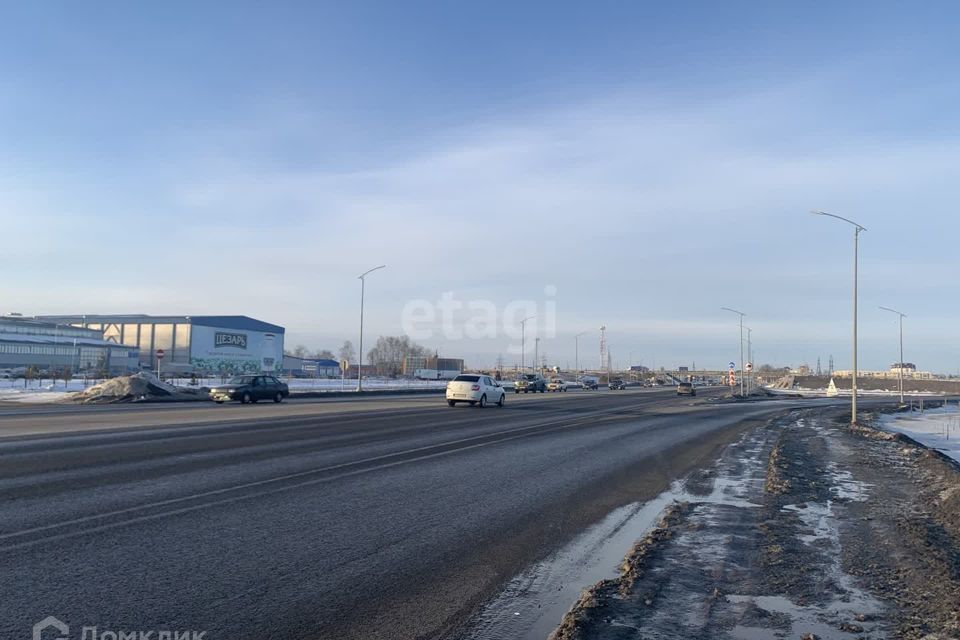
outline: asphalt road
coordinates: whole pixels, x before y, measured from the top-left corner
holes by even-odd
[[[205,640],[456,637],[470,624],[470,616],[512,575],[622,504],[653,497],[671,481],[709,458],[748,423],[804,402],[792,400],[739,404],[712,403],[707,392],[694,399],[677,397],[672,390],[633,390],[509,396],[505,408],[448,408],[438,396],[347,402],[307,402],[246,406],[8,408],[0,412],[0,638],[28,637],[33,624],[51,614],[68,623],[77,639],[83,625],[118,631],[206,630]]]

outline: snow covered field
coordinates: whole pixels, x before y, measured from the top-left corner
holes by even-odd
[[[960,408],[954,403],[945,408],[940,408],[919,412],[892,414],[881,416],[881,427],[887,430],[900,432],[929,447],[936,449],[960,462]]]
[[[79,391],[95,383],[91,380],[86,382],[82,379],[74,379],[65,384],[63,380],[53,381],[49,379],[26,381],[26,387],[24,380],[0,379],[0,401],[8,401],[34,403],[58,402],[65,399],[74,392]]]
[[[783,389],[766,386],[763,388],[775,394],[790,395],[801,395],[809,397],[814,396],[827,396],[827,389],[805,389],[801,388],[791,389]],[[870,390],[858,389],[858,397],[869,396],[899,396],[899,390]],[[941,397],[945,394],[933,392],[910,392],[905,395],[914,398],[921,397]],[[837,397],[850,397],[851,393],[850,389],[838,389]]]

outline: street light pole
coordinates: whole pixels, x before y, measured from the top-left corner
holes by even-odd
[[[903,318],[907,317],[906,314],[890,308],[880,306],[879,308],[898,315],[899,319],[899,376],[899,390],[900,404],[903,405],[904,401],[903,378],[904,357],[903,356]]]
[[[746,362],[750,367],[747,383],[747,390],[749,394],[752,391],[753,385],[753,367],[752,344],[752,328],[746,326],[747,334],[747,355]]]
[[[854,238],[853,301],[853,358],[852,381],[851,418],[851,424],[856,424],[857,416],[857,376],[858,372],[857,355],[857,337],[858,323],[857,319],[858,311],[857,307],[858,297],[858,255],[859,233],[867,229],[853,221],[834,214],[819,210],[813,210],[813,214],[831,217],[846,222],[854,227]]]
[[[365,277],[372,272],[386,267],[386,265],[381,265],[365,272],[358,277],[361,281],[361,299],[360,322],[359,350],[358,365],[358,384],[357,391],[362,392],[362,371],[363,349],[363,326],[364,308],[365,286]]]
[[[745,374],[744,363],[743,332],[743,318],[746,314],[734,309],[726,307],[722,307],[722,309],[739,315],[740,339],[740,376],[741,398],[745,397],[744,388],[744,378]]]
[[[579,368],[578,342],[579,338],[589,332],[585,331],[575,335],[575,360],[576,378],[576,382],[580,383],[579,382],[580,369]]]
[[[535,371],[540,371],[542,374],[542,368],[539,362],[539,344],[540,338],[536,336],[535,341],[534,368]]]
[[[521,374],[525,373],[525,325],[527,321],[536,317],[536,315],[532,315],[520,321],[521,327]]]

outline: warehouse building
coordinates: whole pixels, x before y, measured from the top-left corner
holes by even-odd
[[[156,369],[159,359],[162,371],[170,373],[225,374],[267,371],[279,373],[283,365],[283,352],[284,328],[245,316],[160,316],[138,315],[74,315],[70,316],[45,316],[38,319],[62,325],[70,325],[98,332],[103,340],[136,351],[136,364],[133,368]],[[162,358],[157,357],[162,350]]]
[[[422,356],[406,355],[403,361],[401,370],[402,374],[412,376],[418,370],[428,369],[433,370],[462,372],[464,368],[464,360],[460,358],[443,358],[436,356]]]
[[[306,378],[320,377],[323,378],[340,377],[342,372],[339,361],[328,359],[304,358],[288,355],[283,355],[283,374],[291,377]]]
[[[136,348],[105,340],[99,330],[76,327],[69,324],[15,316],[0,317],[0,370],[24,372],[31,369],[49,374],[67,371],[115,374],[135,369],[138,365],[138,352]]]

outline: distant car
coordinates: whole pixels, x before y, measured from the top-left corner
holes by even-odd
[[[288,385],[280,381],[272,375],[243,375],[232,378],[228,383],[212,387],[209,392],[209,397],[218,404],[233,400],[238,400],[244,404],[271,399],[278,404],[290,395]]]
[[[694,396],[696,395],[696,390],[693,384],[689,382],[680,382],[677,387],[677,395],[681,396],[685,395]]]
[[[551,392],[566,392],[569,386],[567,382],[563,380],[558,378],[554,378],[549,382],[547,386],[547,390]]]
[[[591,379],[585,379],[580,381],[581,387],[585,390],[598,390],[598,381]]]
[[[505,403],[505,391],[500,383],[488,376],[479,374],[461,374],[448,383],[446,389],[446,400],[449,406],[453,407],[459,402],[466,402],[473,406],[483,407],[490,403],[495,403],[502,408]]]
[[[608,387],[611,390],[625,390],[626,386],[625,382],[620,379],[614,379],[609,382]]]
[[[545,392],[547,387],[545,379],[539,374],[528,374],[520,375],[514,382],[514,390],[516,394],[522,391],[525,393],[534,392]]]

